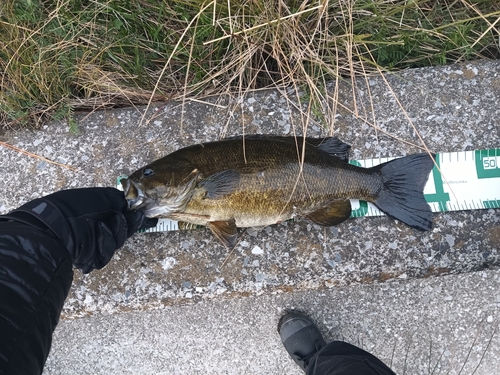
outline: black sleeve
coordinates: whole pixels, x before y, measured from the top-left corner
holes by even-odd
[[[21,222],[0,221],[0,362],[0,374],[41,374],[50,349],[53,332],[58,322],[61,311],[73,280],[72,261],[67,250],[60,240],[41,228],[37,228]]]

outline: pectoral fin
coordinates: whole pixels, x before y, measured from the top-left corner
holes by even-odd
[[[235,170],[226,170],[219,172],[205,178],[197,185],[206,189],[206,198],[213,199],[219,199],[231,193],[235,190],[239,183],[240,179],[240,173]]]
[[[306,217],[318,225],[327,226],[333,226],[338,224],[349,218],[351,213],[351,205],[349,200],[339,200],[332,203],[328,206],[319,210],[315,211]]]
[[[238,234],[234,218],[224,221],[213,221],[208,223],[208,226],[216,237],[227,247],[232,249],[235,246]]]

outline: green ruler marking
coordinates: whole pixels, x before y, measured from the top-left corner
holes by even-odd
[[[424,190],[424,195],[433,212],[459,211],[466,210],[500,208],[500,147],[494,149],[440,153],[436,155],[436,162],[439,167],[434,166]],[[374,205],[365,201],[351,200],[352,210],[351,217],[380,216],[385,215]],[[146,232],[158,232],[179,230],[179,222],[167,219],[160,219],[157,227],[146,230]],[[349,163],[368,168],[396,158],[392,157],[350,161]],[[119,181],[123,176],[117,178],[117,187],[121,189]]]

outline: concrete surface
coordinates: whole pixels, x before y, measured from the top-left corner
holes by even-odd
[[[157,311],[103,315],[62,322],[56,331],[54,343],[45,374],[292,374],[304,374],[283,349],[277,331],[277,323],[284,310],[294,308],[305,312],[314,318],[327,340],[341,339],[357,345],[373,353],[393,368],[397,374],[461,374],[490,375],[499,373],[500,359],[499,319],[500,315],[500,271],[481,271],[475,273],[387,283],[334,288],[330,290],[272,294],[242,298],[222,298],[189,305],[169,306]]]
[[[277,322],[280,309],[295,298],[325,301],[326,296],[365,290],[367,298],[373,294],[380,317],[389,316],[402,293],[414,293],[412,285],[443,282],[444,294],[449,287],[458,290],[452,301],[459,301],[462,284],[470,285],[470,294],[476,291],[473,280],[480,275],[488,275],[484,281],[488,287],[493,285],[499,264],[500,230],[498,209],[435,214],[435,225],[432,231],[422,234],[386,217],[349,220],[334,228],[322,228],[306,221],[285,223],[260,230],[247,230],[225,267],[220,268],[229,253],[205,230],[187,231],[164,234],[141,234],[128,241],[106,268],[85,277],[76,271],[74,284],[64,309],[60,344],[56,338],[53,354],[59,348],[68,355],[66,343],[82,324],[97,324],[108,319],[112,323],[132,327],[136,320],[148,319],[142,334],[146,338],[168,328],[159,326],[162,318],[178,323],[179,314],[189,314],[194,333],[211,337],[220,329],[236,329],[226,326],[224,304],[244,321],[240,307],[252,305],[257,311],[252,322],[267,322],[266,331]],[[0,212],[5,212],[29,200],[62,188],[90,186],[114,186],[116,176],[129,173],[147,163],[183,146],[243,133],[301,134],[304,116],[278,92],[263,91],[234,99],[219,98],[209,103],[170,103],[152,108],[146,117],[150,122],[139,124],[144,109],[123,109],[78,115],[80,134],[70,134],[66,124],[53,124],[40,131],[5,131],[0,140],[25,150],[77,168],[76,172],[0,147],[0,171],[5,178],[0,190]],[[312,120],[307,129],[308,136],[325,135],[332,131],[352,147],[352,158],[399,156],[418,151],[416,128],[431,151],[439,152],[498,147],[500,143],[500,61],[493,61],[407,71],[386,76],[390,89],[381,77],[357,80],[352,88],[347,82],[340,85],[338,111],[331,129],[326,130]],[[437,346],[445,345],[462,331],[448,331],[446,326],[469,316],[468,309],[484,311],[480,306],[498,306],[498,301],[485,296],[450,309],[449,321],[434,318],[437,328],[422,324],[423,334],[431,335]],[[222,368],[209,373],[232,373],[234,364],[257,361],[263,344],[253,339],[264,334],[260,332],[244,347],[253,348],[251,353],[236,352],[233,359],[221,359]],[[197,355],[212,356],[208,351],[194,348],[194,353],[165,358],[182,373],[202,371]],[[407,317],[394,318],[384,327],[392,332],[401,329],[407,333],[418,329],[410,319],[414,310],[426,311],[426,299],[408,305]],[[72,364],[54,354],[49,373],[71,373]],[[408,344],[416,349],[408,355],[419,362],[430,344],[419,339]],[[368,319],[371,309],[365,309],[363,299],[350,307],[359,320]],[[284,373],[288,367],[263,367],[248,367],[247,373]],[[151,360],[162,362],[155,346],[144,344],[141,355],[150,350]],[[495,309],[486,317],[469,317],[477,324],[491,316],[490,328],[497,324]],[[133,355],[124,349],[112,361],[127,363]],[[99,342],[86,347],[86,356],[104,349]],[[278,349],[274,336],[274,353],[267,347],[263,350],[276,360]],[[466,353],[470,346],[456,344],[456,353]],[[225,335],[211,345],[222,349]],[[219,324],[216,328],[199,324],[208,320]],[[95,367],[92,373],[109,373],[109,369]],[[445,297],[438,297],[443,309],[448,307]],[[462,274],[485,269],[494,269],[480,274]],[[324,312],[333,317],[338,306],[332,306],[332,310]],[[405,110],[415,129],[399,107],[398,100]],[[445,274],[454,274],[446,278],[425,278]],[[442,373],[459,373],[449,366]],[[358,330],[358,334],[367,335],[370,328]],[[495,335],[490,348],[499,345]],[[378,130],[368,125],[375,120]],[[387,288],[395,288],[390,294],[384,293]],[[179,346],[179,353],[190,350]],[[468,322],[464,330],[474,329]],[[491,369],[492,361],[482,365]],[[186,362],[191,364],[191,370],[186,370]],[[378,341],[382,347],[387,340]],[[89,320],[70,320],[84,317]],[[342,322],[348,321],[346,312]]]

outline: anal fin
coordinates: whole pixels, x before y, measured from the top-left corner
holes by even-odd
[[[234,217],[230,219],[223,221],[212,221],[208,223],[208,226],[211,230],[214,235],[227,247],[232,249],[235,246],[238,234]]]
[[[337,200],[332,203],[328,206],[313,212],[306,216],[310,220],[319,225],[326,226],[333,226],[338,224],[344,221],[350,217],[351,211],[351,205],[349,200]]]

